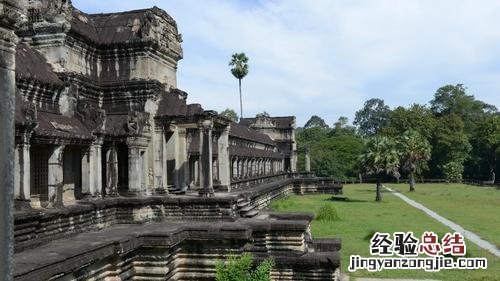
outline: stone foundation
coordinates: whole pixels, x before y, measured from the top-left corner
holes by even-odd
[[[244,191],[217,194],[213,197],[199,197],[191,195],[173,195],[129,198],[119,197],[90,201],[78,201],[78,204],[59,209],[30,210],[16,213],[15,222],[16,280],[213,280],[215,260],[224,258],[227,254],[252,253],[258,261],[270,257],[274,258],[277,264],[272,273],[273,280],[337,280],[339,272],[339,259],[340,242],[336,240],[325,240],[313,241],[310,234],[309,225],[313,218],[312,214],[293,214],[261,212],[272,200],[294,193],[300,194],[323,191],[333,193],[341,192],[341,186],[326,185],[320,181],[316,183],[324,188],[313,188],[314,180],[299,178],[288,178],[255,187]]]
[[[269,213],[258,219],[240,219],[235,222],[226,222],[208,223],[204,222],[190,223],[186,221],[169,221],[149,224],[145,226],[118,225],[102,231],[85,233],[69,239],[57,240],[41,247],[16,254],[15,280],[180,280],[213,280],[215,271],[214,266],[216,260],[225,258],[228,254],[239,254],[250,251],[256,258],[256,263],[270,256],[277,262],[272,274],[274,280],[337,280],[339,271],[339,257],[340,242],[336,240],[322,240],[318,243],[312,242],[309,233],[309,222],[312,217],[305,215],[290,215]]]

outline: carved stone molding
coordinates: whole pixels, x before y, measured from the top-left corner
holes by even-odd
[[[105,110],[100,109],[88,101],[86,100],[78,100],[76,114],[77,118],[84,124],[93,132],[100,133],[103,129],[105,118]]]

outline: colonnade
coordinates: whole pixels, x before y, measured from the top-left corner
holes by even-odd
[[[271,158],[257,157],[243,157],[235,156],[231,158],[231,178],[234,180],[248,179],[265,176],[272,175],[280,173],[284,171],[284,164],[282,159]]]

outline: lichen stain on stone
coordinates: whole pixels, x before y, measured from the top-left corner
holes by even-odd
[[[134,19],[132,26],[131,31],[135,33],[139,32],[141,27],[140,24],[140,20],[136,18],[137,19]]]
[[[88,18],[83,15],[79,14],[78,17],[79,20],[85,23],[88,23]]]

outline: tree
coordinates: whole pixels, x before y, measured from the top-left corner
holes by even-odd
[[[482,117],[484,113],[496,112],[496,107],[475,99],[474,95],[467,95],[466,92],[467,88],[460,84],[455,85],[447,85],[438,89],[435,94],[433,100],[430,101],[432,112],[437,116],[443,116],[451,114],[455,114],[461,118],[465,125],[466,132],[469,136],[473,130],[477,121]]]
[[[417,104],[413,104],[408,108],[399,106],[390,112],[387,124],[388,125],[381,130],[384,135],[395,137],[402,135],[406,130],[414,130],[421,134],[425,139],[430,140],[435,129],[436,125],[436,119],[430,109],[423,105]]]
[[[378,133],[387,123],[390,111],[389,107],[386,105],[382,99],[374,98],[368,100],[364,103],[364,107],[360,110],[356,112],[355,117],[354,124],[359,126],[359,130],[362,135],[367,136],[372,136]]]
[[[334,123],[334,128],[336,129],[340,129],[345,127],[348,123],[348,117],[342,116],[341,115],[338,119],[338,121]]]
[[[382,136],[376,136],[367,140],[362,153],[359,158],[360,160],[360,166],[367,175],[371,175],[376,177],[376,201],[382,201],[381,186],[381,180],[384,175],[390,175],[394,176],[398,174],[399,166],[399,154],[396,148],[396,143],[390,138]]]
[[[249,66],[248,65],[248,57],[244,54],[246,53],[234,53],[232,56],[230,63],[229,61],[229,66],[232,66],[231,71],[232,75],[236,78],[238,79],[239,84],[240,106],[240,117],[243,118],[242,99],[241,85],[241,81],[248,73]]]
[[[226,109],[219,114],[219,115],[224,117],[234,122],[238,122],[238,116],[236,112],[233,109],[227,108]]]
[[[269,118],[270,116],[270,114],[265,111],[264,111],[261,113],[256,114],[256,118]]]
[[[305,128],[319,127],[322,128],[329,128],[325,121],[320,117],[316,115],[313,115],[306,123],[304,127]]]
[[[271,269],[275,265],[274,261],[269,259],[265,260],[256,267],[255,270],[252,270],[253,260],[253,255],[246,253],[238,257],[236,256],[230,256],[226,262],[220,261],[216,261],[216,281],[271,281],[270,274]]]
[[[496,156],[500,148],[500,114],[487,114],[478,124],[476,130],[475,137],[478,143],[483,149],[487,157],[485,157],[489,167],[489,180],[495,182],[495,176],[496,164],[497,160]]]
[[[410,191],[415,191],[415,175],[419,173],[427,167],[427,162],[430,158],[431,154],[431,148],[429,143],[421,134],[414,130],[407,130],[403,134],[398,141],[399,147],[399,151],[401,154],[401,158],[402,168],[408,172],[409,179]]]
[[[464,123],[458,115],[454,114],[451,114],[437,118],[436,126],[432,141],[432,158],[430,162],[430,166],[431,170],[437,170],[441,171],[442,175],[445,175],[444,165],[451,162],[455,163],[455,166],[459,164],[459,165],[463,166],[465,161],[469,158],[472,147],[469,141],[469,137],[464,133]]]
[[[334,123],[334,127],[332,131],[331,130],[331,134],[336,135],[344,134],[351,135],[355,135],[356,133],[356,128],[353,126],[349,126],[348,123],[349,122],[347,117],[343,116],[339,117],[337,122]]]

